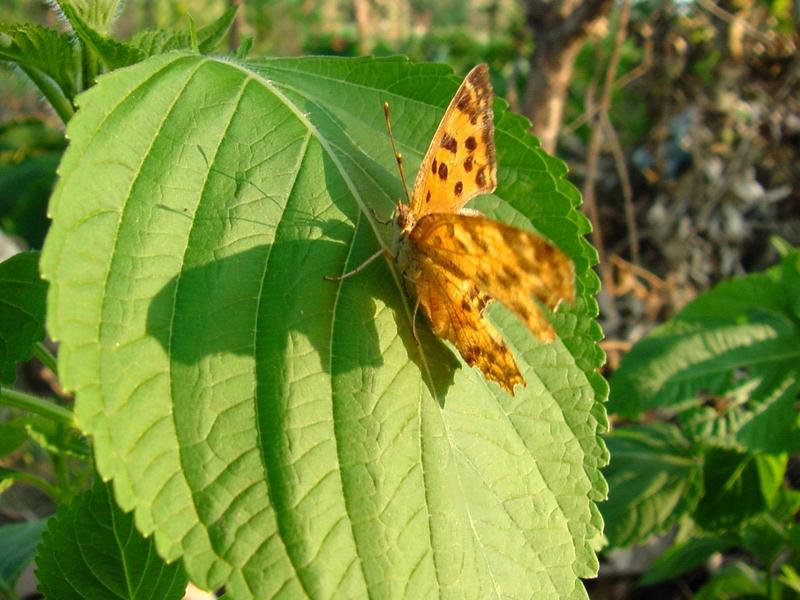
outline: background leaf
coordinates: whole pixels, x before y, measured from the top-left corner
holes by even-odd
[[[20,66],[24,70],[33,69],[52,79],[60,88],[66,98],[72,100],[78,92],[78,83],[81,71],[80,52],[71,35],[55,31],[38,25],[30,24],[0,23],[0,60],[7,61]]]
[[[17,362],[29,359],[32,355],[35,343],[44,339],[44,322],[47,284],[40,278],[38,266],[39,252],[31,251],[18,254],[0,263],[0,383],[10,384],[15,380]]]
[[[641,542],[653,535],[667,530],[696,504],[702,493],[702,473],[699,459],[695,456],[691,445],[674,425],[654,424],[646,426],[620,428],[605,437],[613,460],[604,472],[609,484],[610,494],[608,500],[599,505],[606,525],[605,532],[612,546],[625,546]]]
[[[10,594],[13,590],[17,579],[25,568],[33,559],[38,544],[47,522],[46,520],[36,520],[10,524],[0,526],[0,591]]]
[[[110,486],[97,479],[93,487],[75,498],[72,503],[60,507],[55,517],[51,519],[38,549],[36,560],[39,589],[47,598],[53,600],[95,598],[145,599],[157,598],[166,600],[182,598],[187,581],[180,563],[166,565],[157,554],[152,540],[144,539],[134,527],[132,515],[123,513],[114,502]]]
[[[683,543],[670,547],[653,562],[641,580],[642,585],[649,585],[674,578],[704,563],[715,553],[724,551],[735,544],[735,539],[730,537],[720,537],[709,536],[705,537],[695,537]]]
[[[631,418],[658,407],[679,413],[683,426],[697,438],[721,445],[733,445],[777,454],[799,446],[800,438],[797,434],[798,414],[794,406],[800,386],[800,333],[793,309],[794,297],[790,270],[798,253],[794,250],[781,264],[767,271],[723,282],[691,303],[675,317],[642,340],[626,356],[612,380],[610,411]]]
[[[173,50],[190,49],[192,45],[191,33],[162,29],[140,31],[130,40],[129,44],[139,49],[147,57]],[[218,19],[207,26],[197,30],[196,35],[197,48],[200,53],[207,54],[214,52],[220,46],[234,21],[237,11],[237,6],[231,6]]]
[[[742,598],[753,598],[766,597],[767,591],[763,574],[747,564],[740,562],[736,562],[720,569],[705,586],[700,589],[694,596],[694,600],[712,600]]]
[[[723,530],[727,528],[738,528],[747,520],[768,509],[772,503],[781,484],[786,467],[787,459],[785,455],[779,456],[742,454],[733,450],[718,448],[710,448],[705,452],[703,473],[705,492],[697,507],[694,517],[698,524],[709,530]]]
[[[392,59],[287,59],[244,64],[172,52],[108,76],[80,99],[81,112],[69,123],[70,144],[50,209],[54,220],[44,250],[43,269],[51,283],[48,324],[60,342],[59,371],[65,388],[76,391],[76,415],[93,439],[99,471],[114,482],[117,499],[170,560],[182,555],[192,580],[209,590],[224,583],[231,598],[270,597],[278,593],[315,596],[546,595],[586,597],[578,577],[596,573],[602,521],[595,504],[607,491],[599,470],[608,457],[598,433],[605,427],[597,342],[595,253],[581,237],[589,230],[562,163],[541,152],[525,121],[496,103],[499,190],[475,203],[486,214],[524,228],[535,226],[574,258],[579,302],[555,316],[560,342],[540,345],[507,311],[495,306],[490,315],[510,341],[529,385],[513,399],[489,383],[422,327],[420,347],[412,340],[409,304],[391,264],[376,262],[359,277],[333,284],[322,277],[350,269],[391,240],[392,230],[376,223],[371,210],[386,217],[402,193],[383,124],[382,101],[391,101],[398,142],[412,174],[460,80],[445,67]]]

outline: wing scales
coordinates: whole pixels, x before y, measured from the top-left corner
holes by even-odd
[[[419,168],[412,191],[411,211],[419,218],[426,214],[450,212],[456,212],[472,198],[483,193],[490,193],[496,188],[496,167],[492,103],[493,94],[486,65],[475,66],[465,78],[448,107]]]

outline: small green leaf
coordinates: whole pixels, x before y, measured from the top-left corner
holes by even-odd
[[[283,58],[247,64],[175,51],[108,75],[79,100],[80,110],[69,126],[70,145],[50,207],[53,221],[44,250],[43,271],[52,283],[47,326],[60,342],[59,375],[65,388],[76,392],[76,417],[92,439],[99,472],[113,480],[117,497],[169,560],[182,556],[193,581],[208,590],[224,584],[231,597],[449,595],[586,597],[580,578],[596,573],[602,520],[595,504],[607,491],[599,470],[608,454],[597,434],[605,428],[596,301],[595,253],[582,237],[590,230],[563,163],[545,154],[528,132],[529,122],[495,103],[499,189],[473,203],[486,214],[522,228],[536,228],[560,246],[575,262],[578,300],[553,316],[559,340],[541,344],[507,311],[495,306],[489,314],[512,346],[529,385],[511,397],[465,364],[418,319],[419,345],[412,335],[412,308],[393,262],[377,261],[359,276],[336,283],[323,278],[353,267],[391,241],[392,230],[377,223],[373,212],[386,217],[402,193],[384,124],[383,101],[392,102],[395,133],[410,174],[417,167],[460,81],[447,67],[398,59]]]
[[[119,11],[121,10],[122,0],[55,0],[61,10],[70,21],[72,20],[67,13],[71,13],[79,18],[90,27],[103,35],[108,33],[111,25],[118,15]]]
[[[197,41],[199,51],[203,54],[208,54],[215,51],[225,38],[236,17],[238,6],[232,5],[224,12],[222,16],[212,23],[204,27],[197,31]]]
[[[180,563],[166,565],[157,554],[153,540],[143,538],[135,528],[132,515],[123,513],[114,502],[110,487],[97,478],[93,487],[75,498],[70,504],[61,506],[45,531],[36,556],[37,576],[40,591],[48,598],[57,599],[112,598],[144,600],[154,598],[167,600],[171,598],[179,599],[183,596],[187,581]]]
[[[144,54],[137,48],[127,43],[108,37],[95,29],[81,17],[80,13],[68,3],[61,2],[60,7],[76,34],[81,40],[95,55],[106,71],[110,71],[137,63],[145,58]]]
[[[695,537],[686,542],[670,547],[652,563],[639,582],[644,585],[650,585],[674,578],[704,563],[715,553],[724,551],[735,544],[735,538],[729,537]]]
[[[34,520],[0,526],[0,591],[11,595],[19,575],[32,560],[43,531],[47,523],[47,520]]]
[[[52,79],[59,87],[67,99],[72,100],[79,91],[80,66],[79,49],[70,35],[29,23],[21,24],[0,23],[0,61],[7,61],[20,66],[24,70],[33,69]]]
[[[735,562],[722,568],[693,596],[693,600],[733,600],[737,598],[743,598],[753,599],[767,597],[767,589],[764,579],[764,574],[758,571],[749,565],[741,562]]]
[[[189,31],[183,32],[167,29],[154,29],[141,31],[134,35],[128,43],[142,52],[144,56],[148,57],[174,50],[187,49],[192,49],[192,36]],[[224,39],[234,20],[237,10],[237,6],[232,6],[218,19],[209,25],[196,31],[197,50],[203,54],[209,54],[215,51]]]
[[[769,508],[775,497],[784,475],[787,461],[786,455],[778,456],[744,454],[731,449],[710,448],[705,451],[703,474],[705,493],[698,504],[695,514],[695,520],[703,527],[709,530],[722,530],[740,527],[743,523]]]
[[[47,284],[40,278],[38,264],[40,254],[34,250],[15,255],[0,263],[0,384],[11,384],[15,380],[17,363],[31,358],[35,343],[44,339],[44,325]]]
[[[610,488],[609,499],[600,505],[606,527],[605,532],[611,546],[625,546],[643,541],[652,535],[665,531],[695,505],[702,491],[699,463],[690,444],[675,426],[666,424],[654,424],[646,426],[619,428],[604,437],[613,460],[604,472]]]

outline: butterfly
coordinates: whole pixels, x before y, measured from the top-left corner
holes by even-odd
[[[493,381],[513,395],[515,385],[526,385],[513,355],[497,330],[486,317],[486,308],[494,300],[501,302],[526,324],[535,337],[546,342],[555,340],[555,332],[540,305],[555,309],[562,301],[571,302],[574,298],[574,267],[569,258],[558,248],[537,234],[500,223],[464,206],[475,196],[494,192],[497,184],[497,169],[494,139],[493,94],[487,66],[481,63],[470,71],[453,97],[435,133],[419,169],[407,204],[398,201],[396,208],[396,239],[392,259],[402,276],[406,292],[414,303],[412,328],[416,339],[416,315],[420,310],[435,335],[453,343],[467,364],[478,368],[486,379]],[[384,106],[389,135],[404,185],[402,158],[395,148],[388,107]],[[335,279],[341,279],[361,270],[365,264]],[[378,251],[368,262],[382,254]]]

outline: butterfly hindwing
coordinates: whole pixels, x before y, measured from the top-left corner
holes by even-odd
[[[512,354],[499,334],[483,313],[490,299],[468,280],[460,278],[431,261],[422,259],[415,285],[415,292],[423,314],[436,335],[453,343],[468,365],[478,367],[486,378],[497,383],[513,395],[514,384],[526,385]]]
[[[496,186],[496,167],[492,105],[493,94],[486,65],[475,66],[466,77],[456,93],[435,133],[417,174],[412,192],[411,209],[417,218],[433,213],[456,212],[472,198],[480,194],[492,192]]]
[[[532,333],[540,340],[552,341],[556,334],[536,301],[552,309],[562,301],[571,302],[574,297],[574,278],[572,262],[557,248],[535,233],[515,228],[481,216],[457,214],[431,214],[420,219],[409,236],[417,254],[447,270],[455,277],[473,283],[477,289],[502,303],[524,321]]]

